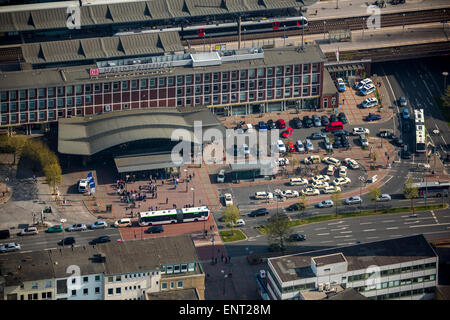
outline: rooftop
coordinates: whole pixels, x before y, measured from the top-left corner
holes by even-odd
[[[326,62],[326,58],[318,45],[308,45],[302,50],[295,48],[281,48],[264,50],[264,55],[262,59],[259,54],[255,54],[256,59],[224,62],[218,65],[194,67],[192,65],[182,66],[174,66],[170,68],[146,71],[140,70],[118,72],[111,76],[95,77],[90,76],[90,69],[97,69],[97,64],[78,66],[72,66],[61,68],[38,69],[7,72],[0,73],[0,88],[5,89],[14,89],[40,87],[55,86],[67,84],[76,84],[91,83],[109,81],[116,81],[124,79],[137,79],[150,76],[177,75],[222,71],[236,70],[269,66],[276,66],[290,64],[317,63]]]
[[[346,262],[346,260],[344,256],[340,252],[338,253],[323,256],[313,257],[312,259],[316,265],[317,266],[321,266],[338,263]]]
[[[423,235],[415,235],[411,236],[366,243],[330,249],[320,250],[274,258],[269,258],[268,263],[270,263],[280,278],[283,282],[296,280],[315,276],[310,267],[312,257],[317,260],[317,257],[342,254],[347,261],[348,265],[347,270],[352,271],[365,269],[372,265],[382,266],[395,264],[436,257],[435,253],[430,245]]]
[[[197,292],[194,287],[190,289],[174,290],[173,290],[165,292],[149,293],[147,293],[147,299],[150,300],[199,300],[199,298]]]
[[[79,265],[82,274],[116,274],[160,269],[162,265],[197,261],[198,257],[192,240],[187,234],[182,236],[168,237],[132,241],[107,243],[94,246],[85,246],[27,253],[14,253],[0,256],[0,275],[5,277],[6,286],[18,285],[24,282],[67,277],[67,267],[71,265]],[[99,260],[100,255],[106,257],[104,261]]]

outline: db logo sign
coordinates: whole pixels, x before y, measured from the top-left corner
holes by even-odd
[[[89,71],[90,76],[98,76],[99,74],[99,69],[97,68],[92,69],[92,67]]]

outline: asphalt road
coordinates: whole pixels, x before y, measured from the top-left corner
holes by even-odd
[[[55,249],[61,247],[58,243],[65,237],[74,237],[76,242],[73,247],[89,245],[89,242],[96,238],[107,234],[111,239],[112,242],[121,239],[118,229],[114,228],[107,228],[103,229],[91,230],[70,232],[48,233],[41,231],[37,235],[19,236],[12,234],[10,239],[1,240],[2,245],[4,243],[16,242],[20,244],[22,253],[26,252],[37,251],[48,249]],[[21,231],[18,229],[17,233]]]

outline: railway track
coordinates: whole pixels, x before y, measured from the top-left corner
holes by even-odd
[[[387,14],[382,15],[380,20],[381,28],[385,27],[404,26],[425,23],[432,23],[450,20],[450,10],[438,9],[432,9],[434,10],[407,12],[403,13]],[[317,21],[310,21],[308,25],[304,30],[304,35],[320,34],[326,32],[340,30],[358,30],[367,29],[365,23],[367,16],[357,17],[339,19],[329,19]],[[284,35],[289,36],[301,34],[300,30],[284,30],[281,28],[277,31],[261,33],[241,34],[241,40],[244,41],[262,39],[277,38]],[[216,43],[222,43],[238,41],[238,35],[232,35],[213,38]],[[204,39],[192,39],[188,41],[190,45],[199,45],[203,44]],[[187,46],[187,41],[183,40],[182,43]]]

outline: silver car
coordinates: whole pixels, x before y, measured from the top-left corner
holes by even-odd
[[[21,249],[21,248],[20,244],[16,243],[10,243],[0,246],[0,253],[11,252],[17,251]]]
[[[105,228],[107,227],[107,223],[104,221],[97,221],[89,226],[91,227],[89,228],[94,229],[100,229]]]
[[[83,231],[87,229],[87,228],[85,224],[75,224],[73,225],[68,227],[67,230],[68,232],[77,231]]]

